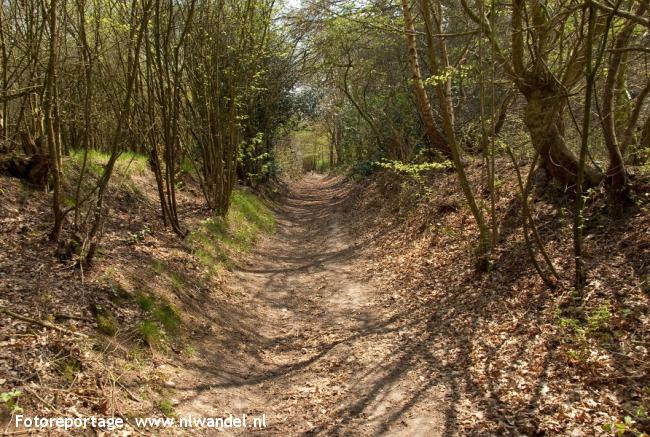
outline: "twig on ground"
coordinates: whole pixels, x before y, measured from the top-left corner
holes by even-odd
[[[116,380],[115,382],[128,394],[130,399],[136,402],[141,403],[144,401],[138,397],[134,394],[122,383]]]
[[[85,317],[63,314],[55,314],[54,317],[56,319],[66,319],[70,320],[81,321],[90,323],[94,323],[94,320]]]
[[[5,436],[13,436],[31,434],[36,434],[36,432],[37,431],[29,429],[31,430],[24,430],[12,432],[6,430],[0,435]]]
[[[80,337],[87,338],[88,335],[79,332],[75,332],[70,330],[45,321],[38,320],[21,315],[7,309],[7,308],[0,306],[0,313],[4,313],[11,317],[26,322],[44,327]]]
[[[22,388],[33,396],[37,399],[43,404],[58,415],[63,416],[63,413],[57,409],[48,402],[46,401],[41,397],[33,390],[29,387],[25,386]]]

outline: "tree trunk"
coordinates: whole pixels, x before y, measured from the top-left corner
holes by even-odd
[[[55,242],[59,240],[63,224],[64,215],[61,207],[62,199],[62,163],[60,155],[61,150],[58,146],[58,139],[55,116],[56,100],[56,79],[57,23],[57,17],[56,13],[57,5],[57,0],[52,0],[50,4],[50,9],[48,18],[50,31],[49,58],[46,76],[44,105],[45,119],[45,128],[49,150],[49,160],[52,170],[53,195],[52,202],[54,220],[54,224],[49,236],[50,240]]]
[[[640,148],[643,149],[650,149],[650,115],[646,120],[643,127],[641,132],[640,143]]]
[[[524,8],[525,4],[524,0],[514,0],[511,23],[512,43],[512,68],[516,86],[526,99],[527,104],[525,110],[524,121],[529,131],[533,146],[540,155],[542,165],[553,178],[564,185],[576,186],[579,165],[576,157],[566,145],[563,130],[563,111],[566,98],[566,89],[570,89],[581,77],[585,60],[581,50],[576,50],[573,60],[565,73],[562,84],[558,84],[557,80],[548,67],[547,34],[543,32],[547,20],[537,4],[533,5],[535,25],[541,30],[535,30],[535,26],[525,27],[524,22],[525,13]],[[592,167],[584,166],[585,186],[595,186],[602,178]],[[526,33],[536,36],[536,43],[529,47],[532,65],[528,67],[524,59]]]
[[[562,132],[563,122],[562,118],[564,103],[564,98],[559,91],[554,91],[551,86],[535,85],[529,85],[533,83],[533,79],[519,81],[520,88],[526,99],[527,103],[524,116],[524,121],[529,131],[533,147],[540,155],[543,168],[556,180],[564,185],[573,186],[577,183],[578,165],[578,160],[574,153],[568,149]],[[596,186],[601,179],[600,175],[588,165],[585,169],[585,186]]]
[[[605,144],[609,155],[609,165],[606,175],[607,188],[611,211],[616,216],[620,215],[625,202],[629,200],[628,193],[628,178],[623,155],[619,142],[619,136],[625,141],[625,129],[622,125],[628,117],[619,115],[626,104],[620,102],[625,80],[625,69],[624,62],[625,52],[621,50],[628,44],[636,24],[632,22],[628,22],[617,36],[614,45],[615,50],[610,53],[606,79],[603,92],[602,117],[601,122]],[[645,5],[641,4],[636,12],[640,15],[645,12]]]
[[[404,22],[408,53],[409,64],[411,71],[414,89],[419,109],[420,114],[424,123],[426,132],[433,149],[441,153],[446,157],[452,157],[451,149],[444,136],[436,127],[433,113],[421,74],[417,51],[416,34],[410,9],[409,0],[402,0],[402,6],[404,17]]]
[[[492,131],[492,136],[498,136],[500,133],[505,123],[509,108],[512,103],[515,99],[515,94],[510,92],[504,99],[500,105],[498,115],[494,124]]]
[[[479,270],[485,271],[489,269],[489,255],[491,248],[490,234],[482,212],[477,202],[467,177],[461,157],[461,151],[456,138],[453,126],[453,106],[449,92],[449,83],[439,83],[435,84],[435,90],[442,115],[444,133],[443,140],[454,163],[459,184],[478,227],[480,235],[478,248],[475,253],[477,261],[476,265]],[[430,15],[430,5],[428,0],[422,0],[422,6],[425,16],[425,20],[428,36],[427,40],[433,74],[438,74],[442,71],[446,71],[449,65],[443,41],[437,40],[441,47],[441,63],[437,59],[434,44],[432,23]],[[414,28],[407,0],[403,0],[405,28],[409,47],[409,56],[415,60],[411,65],[414,71],[414,77],[420,77],[419,68],[417,61],[417,45],[415,39]],[[424,97],[426,105],[420,105],[420,109],[428,110],[431,117],[430,121],[433,122],[430,104],[422,83],[421,78],[419,83],[422,87],[421,91],[417,91],[420,97]],[[418,87],[417,80],[414,80],[416,91]],[[426,118],[426,114],[421,115]]]

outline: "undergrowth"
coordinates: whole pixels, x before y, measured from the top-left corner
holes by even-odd
[[[116,161],[114,169],[115,183],[118,185],[124,185],[128,190],[137,195],[142,194],[141,188],[133,179],[133,175],[141,175],[147,171],[147,157],[137,153],[129,151],[123,151]],[[97,182],[102,175],[106,165],[110,158],[110,153],[92,149],[87,152],[87,158],[81,193],[83,198],[83,194],[94,190]],[[84,150],[72,150],[64,163],[66,179],[66,185],[68,188],[64,202],[68,206],[74,206],[75,202],[74,191],[77,185],[83,164],[84,156]]]
[[[123,151],[119,157],[115,165],[116,174],[123,176],[128,173],[131,174],[136,174],[144,172],[147,167],[147,157],[143,155],[130,151]],[[86,171],[96,177],[100,177],[104,168],[110,157],[110,153],[92,149],[88,151],[87,160]],[[84,154],[84,150],[72,150],[70,153],[70,160],[74,167],[80,169],[83,162]]]
[[[179,332],[181,322],[181,318],[178,310],[171,304],[161,299],[157,299],[153,296],[143,292],[139,292],[136,296],[136,301],[138,305],[147,318],[138,325],[137,330],[140,337],[146,344],[152,347],[161,346],[164,341],[168,341]]]
[[[562,336],[561,340],[567,345],[566,355],[572,362],[584,364],[590,364],[592,360],[597,359],[597,354],[593,349],[594,346],[606,346],[612,339],[611,331],[612,313],[609,305],[604,304],[599,307],[586,314],[583,320],[571,317],[565,317],[558,314],[558,323]]]
[[[453,164],[449,161],[437,162],[412,163],[395,160],[389,160],[381,159],[383,160],[359,162],[352,167],[350,172],[353,179],[361,179],[370,175],[380,170],[384,170],[396,174],[409,177],[415,179],[419,179],[429,172],[447,170],[453,168]]]
[[[251,193],[239,190],[234,190],[229,211],[225,218],[219,217],[213,217],[203,221],[198,229],[189,236],[195,255],[204,267],[209,276],[220,274],[224,269],[231,267],[231,254],[248,251],[260,234],[272,233],[275,228],[275,219],[272,212],[261,200]]]

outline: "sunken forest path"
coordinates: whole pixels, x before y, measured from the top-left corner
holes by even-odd
[[[372,297],[384,291],[364,274],[370,260],[364,257],[346,223],[350,202],[348,185],[336,178],[312,174],[290,186],[290,191],[277,210],[277,233],[260,242],[248,259],[236,269],[230,285],[235,300],[229,308],[204,308],[213,320],[210,332],[199,340],[195,357],[181,367],[169,369],[178,415],[221,416],[246,414],[250,418],[265,413],[267,429],[261,430],[226,430],[226,434],[293,435],[377,435],[430,436],[455,434],[449,414],[450,395],[444,383],[432,384],[417,369],[410,354],[403,351],[404,339],[398,321]]]

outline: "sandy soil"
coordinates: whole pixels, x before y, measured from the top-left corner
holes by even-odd
[[[448,408],[452,395],[443,381],[432,381],[417,364],[419,355],[401,350],[405,333],[385,306],[380,306],[373,295],[389,291],[378,289],[367,276],[369,259],[365,258],[350,233],[347,213],[350,203],[347,186],[338,179],[311,174],[292,186],[278,213],[278,232],[260,244],[249,259],[235,272],[236,282],[232,286],[241,298],[234,309],[204,308],[214,321],[210,332],[199,340],[196,355],[181,367],[167,369],[168,386],[172,387],[178,416],[222,416],[247,414],[248,418],[265,414],[267,427],[262,433],[275,435],[374,435],[381,434],[417,436],[454,435],[453,411]]]

